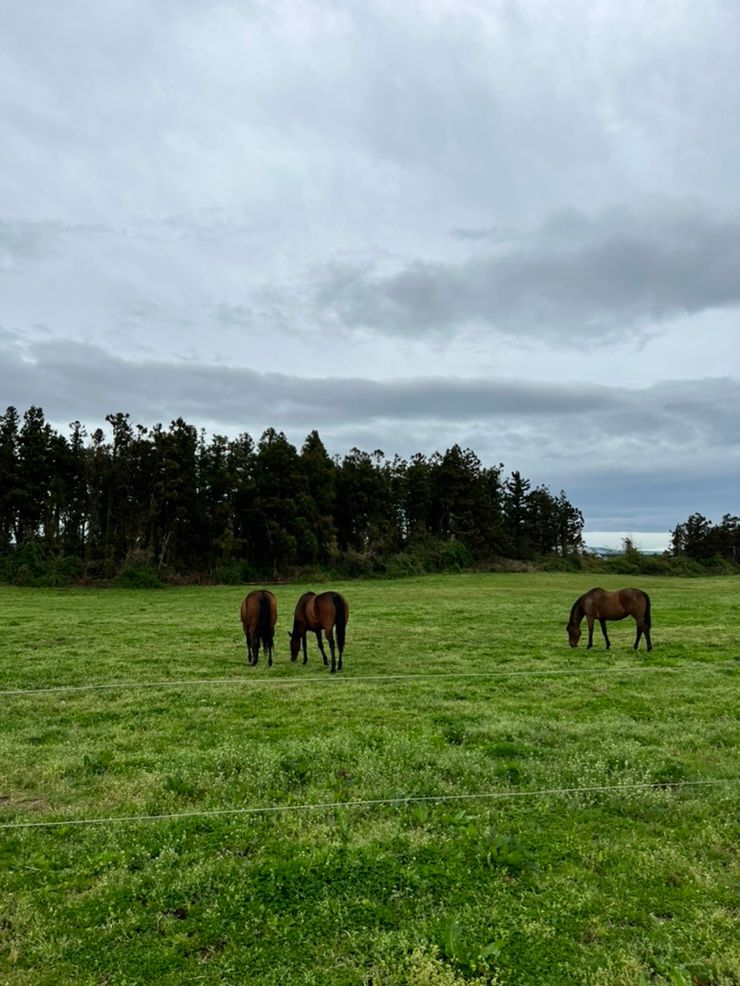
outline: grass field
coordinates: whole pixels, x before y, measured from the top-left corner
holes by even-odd
[[[304,586],[280,586],[276,664],[247,668],[237,611],[245,589],[220,587],[153,591],[0,589],[0,824],[182,813],[186,817],[0,830],[0,981],[5,984],[274,984],[451,986],[464,983],[537,984],[740,984],[738,867],[740,584],[737,579],[637,579],[652,597],[654,651],[633,653],[633,621],[610,625],[612,651],[567,648],[565,625],[570,605],[590,585],[575,575],[459,575],[338,585],[352,606],[343,675],[328,676],[311,640],[308,666],[291,665],[287,657],[292,608]],[[188,815],[221,809],[331,803],[328,807],[256,814]],[[483,794],[506,797],[349,806],[342,802]],[[123,688],[13,694],[11,690],[128,682]],[[144,687],[144,683],[185,679],[217,683]],[[433,674],[439,677],[356,680],[364,676]],[[542,794],[554,789],[598,787],[625,789]],[[710,786],[669,786],[699,781],[728,781]]]

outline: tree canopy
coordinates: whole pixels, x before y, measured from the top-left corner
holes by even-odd
[[[499,557],[527,559],[550,554],[566,556],[580,550],[583,517],[562,491],[554,496],[544,485],[535,487],[516,470],[506,477],[501,464],[484,466],[474,451],[456,445],[428,456],[418,453],[408,459],[352,448],[342,457],[330,457],[317,431],[311,431],[298,451],[282,432],[270,428],[256,441],[250,436],[207,435],[178,417],[168,427],[133,425],[127,412],[107,415],[107,433],[99,427],[90,434],[79,421],[72,422],[65,436],[46,423],[42,409],[33,405],[22,416],[11,406],[0,419],[0,555],[16,554],[27,546],[74,561],[88,577],[112,578],[128,566],[147,566],[156,573],[218,575],[226,573],[278,578],[306,566],[324,566],[347,572],[382,571],[388,560],[412,549],[426,550],[431,567],[442,566],[445,558],[464,564]]]

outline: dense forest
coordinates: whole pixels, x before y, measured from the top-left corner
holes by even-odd
[[[238,582],[289,577],[317,568],[349,576],[416,573],[495,564],[505,559],[581,568],[583,516],[561,490],[556,496],[546,486],[534,486],[516,470],[505,476],[502,465],[484,466],[473,451],[454,445],[443,453],[388,459],[383,452],[352,449],[342,458],[329,456],[317,432],[312,430],[299,450],[280,432],[268,428],[257,442],[246,433],[234,438],[207,435],[178,417],[169,427],[133,425],[127,413],[107,415],[108,432],[99,428],[90,433],[76,420],[62,436],[46,421],[41,407],[31,406],[22,416],[11,406],[0,419],[0,579],[21,584],[60,584],[71,581],[119,581],[142,585],[180,579]],[[740,518],[726,515],[718,525],[695,513],[673,531],[672,561],[691,566],[740,563]],[[624,558],[613,563],[613,571],[671,571],[671,559],[647,559],[629,545]]]
[[[502,465],[484,467],[473,451],[455,445],[442,453],[387,459],[382,451],[365,452],[353,447],[343,458],[329,456],[316,430],[310,433],[299,451],[279,432],[269,428],[257,442],[246,433],[231,439],[217,434],[209,437],[178,417],[169,427],[133,425],[127,413],[109,414],[107,434],[99,428],[89,434],[79,421],[72,422],[68,435],[59,434],[45,419],[42,408],[32,406],[22,416],[11,406],[0,419],[0,561],[6,580],[25,581],[53,566],[59,577],[108,580],[135,571],[140,578],[200,577],[226,581],[287,577],[302,569],[319,567],[350,575],[454,568],[502,557],[517,559],[575,555],[581,548],[582,514],[564,495],[532,484],[517,471],[504,477]]]

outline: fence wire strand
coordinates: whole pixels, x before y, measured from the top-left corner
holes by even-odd
[[[694,663],[680,666],[625,666],[606,668],[526,669],[473,672],[436,672],[422,673],[348,676],[331,675],[295,677],[222,678],[158,680],[148,681],[109,682],[74,685],[58,685],[39,688],[17,688],[0,690],[0,698],[60,693],[69,693],[93,691],[160,688],[178,688],[212,686],[228,686],[249,687],[278,686],[295,687],[300,685],[333,682],[351,683],[392,681],[403,682],[440,679],[479,679],[503,677],[560,676],[661,673],[676,673],[693,670],[727,670],[723,665]]]
[[[32,822],[13,822],[0,824],[0,830],[26,829],[144,822],[244,815],[283,814],[290,812],[364,808],[395,805],[410,805],[424,803],[464,802],[490,800],[519,799],[599,793],[708,787],[738,784],[740,778],[727,778],[672,782],[650,782],[622,785],[605,785],[564,788],[553,788],[523,791],[501,791],[474,793],[413,796],[359,800],[261,806],[249,806],[220,809],[207,809],[186,812],[70,819]]]

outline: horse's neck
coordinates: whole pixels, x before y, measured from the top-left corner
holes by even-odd
[[[574,605],[572,610],[570,623],[575,626],[579,626],[585,615],[585,608],[582,599],[579,599]]]
[[[317,621],[317,616],[315,606],[315,597],[314,597],[307,600],[303,608],[304,620],[306,624],[309,628],[313,628]]]

